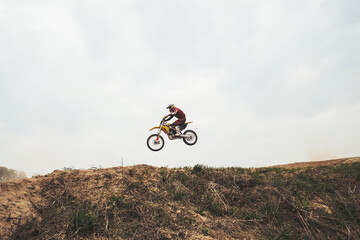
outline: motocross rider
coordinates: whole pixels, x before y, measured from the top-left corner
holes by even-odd
[[[171,116],[168,120],[172,119],[174,116],[178,119],[176,121],[171,124],[171,126],[173,126],[175,128],[176,132],[175,136],[179,136],[181,135],[180,130],[180,125],[184,124],[186,120],[186,117],[183,111],[175,106],[174,104],[170,104],[166,109],[169,109],[170,113],[164,117],[164,119],[169,116]]]

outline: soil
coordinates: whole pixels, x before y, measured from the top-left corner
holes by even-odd
[[[176,222],[173,227],[178,232],[176,236],[170,227],[157,229],[149,239],[216,239],[220,236],[216,232],[223,233],[223,239],[255,239],[259,232],[257,227],[249,229],[246,224],[236,232],[231,233],[238,225],[233,221],[240,221],[225,217],[214,217],[206,211],[197,214],[198,210],[179,204],[175,201],[167,201],[168,195],[163,188],[159,187],[159,182],[164,181],[164,169],[146,165],[135,165],[137,166],[119,167],[104,169],[77,170],[65,171],[58,170],[46,175],[0,183],[0,239],[16,239],[14,233],[26,223],[34,223],[39,224],[44,222],[43,215],[39,214],[50,200],[55,204],[60,192],[63,196],[66,192],[71,191],[71,197],[75,199],[88,198],[93,202],[97,202],[99,206],[103,204],[106,209],[112,207],[101,201],[108,192],[119,193],[126,197],[123,204],[131,201],[135,205],[126,213],[132,213],[136,207],[138,211],[145,211],[151,207],[151,211],[162,208],[166,213],[164,220],[160,218],[160,224],[165,222],[167,215]],[[290,169],[347,164],[360,162],[360,157],[307,162],[298,162],[290,164],[272,166],[271,168],[279,168]],[[224,196],[232,194],[220,185],[210,182],[205,190],[227,211],[231,210]],[[326,212],[330,215],[332,210],[320,200],[313,204],[315,210]],[[53,228],[54,233],[48,235],[54,237],[51,239],[65,239],[63,235],[57,232],[59,238],[55,233],[60,228],[69,228],[68,224],[59,222],[57,227]],[[73,238],[82,239],[119,239],[106,235],[99,235],[93,234],[83,238],[80,234]],[[244,189],[248,189],[254,183],[247,180],[250,175],[244,175],[241,180],[233,178],[234,183],[237,181],[244,185]],[[190,194],[178,181],[172,185],[174,193],[181,192]],[[132,235],[122,238],[140,239],[141,235],[135,231]],[[272,191],[273,187],[267,186],[263,191]],[[176,176],[181,177],[181,169],[177,169]],[[150,215],[144,214],[143,219],[152,219]],[[30,224],[35,229],[32,233],[36,235],[39,230]],[[183,226],[175,219],[180,219],[184,222]],[[140,216],[131,216],[131,221]],[[162,212],[158,210],[157,216],[161,216]],[[136,185],[141,178],[141,186]],[[211,226],[211,231],[203,226]],[[252,192],[256,195],[256,186]],[[253,220],[242,220],[246,223]],[[237,200],[232,196],[232,201]],[[136,191],[132,191],[133,187]]]

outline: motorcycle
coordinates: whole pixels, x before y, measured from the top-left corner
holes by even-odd
[[[160,126],[152,127],[149,131],[155,130],[153,129],[158,129],[158,133],[150,135],[147,140],[147,145],[149,149],[153,151],[157,151],[161,150],[164,146],[165,143],[163,138],[160,134],[162,132],[166,134],[170,140],[181,139],[183,139],[184,143],[188,145],[194,145],[197,141],[197,134],[192,130],[186,130],[182,135],[181,131],[179,136],[176,136],[176,130],[168,123],[166,122],[172,117],[170,116],[166,118],[161,119]],[[189,124],[193,122],[187,122],[180,126],[180,131],[184,130],[187,126]]]

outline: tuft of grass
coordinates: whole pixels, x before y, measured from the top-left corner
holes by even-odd
[[[279,214],[279,209],[277,208],[280,208],[273,203],[269,201],[266,201],[261,208],[261,212],[263,212],[266,217],[277,217]]]
[[[112,174],[108,172],[104,174],[104,177],[110,179],[112,178]]]
[[[208,209],[210,213],[214,216],[221,216],[225,213],[224,212],[221,205],[216,202],[213,197],[207,194],[204,198],[203,204],[205,205],[206,209]]]
[[[264,185],[265,183],[264,174],[257,171],[253,171],[255,172],[250,172],[251,178],[252,176],[251,181],[252,185]]]
[[[70,191],[65,190],[62,195],[61,198],[56,198],[52,203],[52,208],[57,209],[62,209],[66,208],[71,205],[76,198],[70,193],[68,192]]]
[[[178,191],[174,191],[173,194],[173,200],[176,201],[183,201],[186,197],[186,192],[185,192],[181,190],[176,190]]]
[[[140,188],[141,184],[141,182],[134,182],[130,183],[127,187],[127,188],[129,191],[132,190],[139,188]]]
[[[165,210],[160,207],[156,208],[154,208],[153,211],[152,217],[154,221],[158,223],[161,227],[170,227],[172,223],[170,216],[167,214]]]
[[[204,209],[200,207],[201,208],[196,209],[194,212],[199,214],[203,216],[205,215],[204,210]]]
[[[240,219],[243,220],[260,220],[264,218],[265,217],[259,210],[255,209],[249,210],[251,209],[245,209],[241,211],[241,214]]]
[[[209,229],[208,229],[203,226],[202,225],[200,229],[202,233],[204,236],[209,236],[210,234],[210,233]]]
[[[278,174],[286,172],[286,169],[284,168],[270,168],[271,170],[272,171]]]
[[[283,176],[277,176],[279,175],[275,176],[272,179],[272,181],[275,187],[279,188],[283,188],[285,187],[285,183],[284,178]]]
[[[283,226],[282,224],[280,231],[267,231],[265,234],[265,238],[270,240],[282,240],[293,239],[297,239],[299,238],[295,238],[296,232],[292,226],[288,224],[284,224]]]
[[[95,232],[103,223],[103,221],[100,217],[94,210],[93,208],[86,203],[81,204],[77,209],[75,209],[72,215],[70,220],[72,227],[75,231],[75,234],[85,235],[88,234]]]
[[[117,197],[113,195],[110,198],[109,204],[114,207],[118,209],[124,209],[129,210],[133,209],[134,205],[134,202],[126,199],[122,196]]]
[[[189,180],[189,176],[184,173],[185,172],[179,171],[175,173],[175,179],[182,183],[182,184],[186,185]]]
[[[197,175],[201,173],[206,167],[206,166],[201,164],[197,164],[193,167],[192,174],[196,174]]]
[[[231,167],[230,170],[232,170],[235,174],[236,175],[240,175],[240,176],[244,174],[246,171],[246,169],[245,168],[235,167]]]

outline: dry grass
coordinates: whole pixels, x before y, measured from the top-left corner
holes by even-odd
[[[203,165],[178,169],[160,168],[143,165],[122,168],[56,171],[49,175],[0,184],[1,195],[0,200],[0,239],[245,239],[360,239],[360,161],[301,168],[264,168],[254,169],[232,168],[209,168]]]

